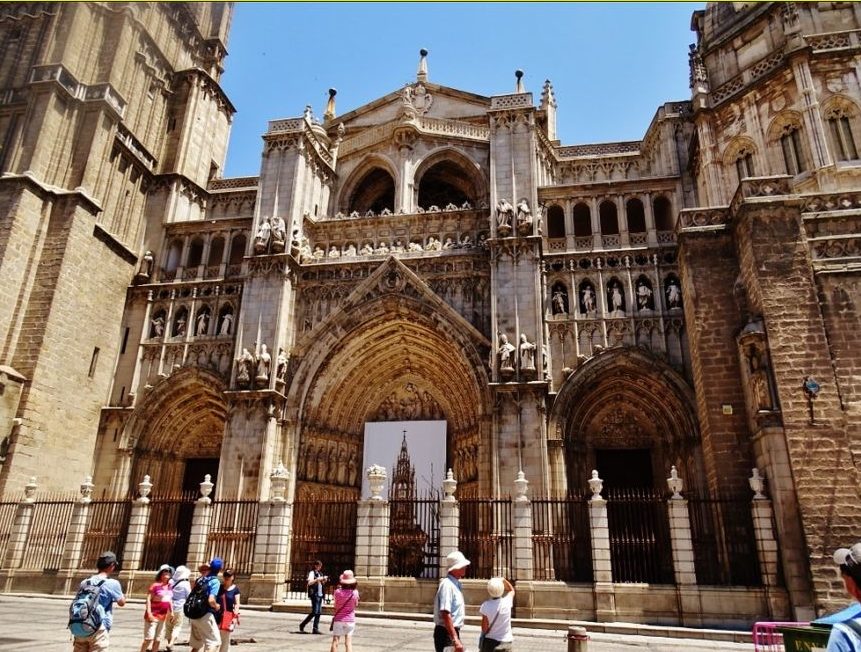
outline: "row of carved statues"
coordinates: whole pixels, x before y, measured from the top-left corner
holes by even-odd
[[[634,295],[634,309],[638,312],[656,310],[654,291],[651,281],[642,274],[635,282]],[[606,285],[606,312],[612,314],[623,314],[627,311],[626,295],[623,283],[615,278],[611,278]],[[578,313],[585,315],[594,315],[597,309],[597,294],[592,281],[584,280],[579,284]],[[550,303],[553,315],[566,315],[570,313],[568,289],[564,283],[558,281],[552,286]],[[669,275],[664,282],[665,307],[670,310],[683,308],[680,281],[673,275]]]
[[[414,209],[414,214],[449,212],[473,210],[473,206],[469,201],[465,201],[459,206],[452,202],[450,202],[442,208],[436,205],[432,205],[426,208],[419,206]],[[388,208],[384,208],[378,213],[372,209],[368,209],[363,214],[356,210],[346,213],[339,211],[335,214],[335,219],[357,219],[363,217],[390,216],[394,214],[392,210]],[[487,209],[486,202],[480,202],[479,209]],[[397,213],[402,215],[407,213],[406,208],[401,208]]]
[[[256,388],[261,389],[269,386],[272,360],[266,344],[261,344],[258,349],[255,345],[255,354],[251,353],[247,348],[243,348],[242,352],[236,361],[236,384],[239,388],[246,389]],[[280,388],[286,384],[287,376],[288,359],[283,348],[279,348],[275,363],[276,367],[275,374],[276,387]]]
[[[355,486],[358,481],[358,471],[359,465],[356,451],[328,442],[309,442],[300,447],[297,468],[299,472],[299,479],[308,481],[346,486]]]
[[[497,203],[496,210],[496,224],[497,234],[501,237],[506,237],[510,235],[515,228],[520,235],[532,235],[534,222],[535,220],[527,199],[522,197],[515,208],[505,197]],[[540,222],[539,224],[539,235],[540,233]]]
[[[287,242],[286,237],[286,225],[283,218],[277,215],[270,218],[266,216],[262,218],[254,240],[254,254],[281,253],[285,251]]]
[[[203,305],[197,310],[193,324],[190,324],[190,315],[187,307],[181,306],[172,317],[168,320],[167,310],[162,308],[155,311],[150,319],[149,332],[149,339],[163,338],[169,330],[169,337],[184,337],[188,335],[191,327],[191,334],[196,337],[208,335],[213,336],[230,336],[233,332],[234,315],[232,306],[228,304],[221,308],[216,322],[212,317],[212,309],[207,305]]]
[[[312,249],[306,237],[299,237],[297,232],[294,232],[294,238],[291,244],[291,252],[303,263],[319,262],[324,260],[362,256],[385,255],[392,253],[405,253],[436,252],[463,249],[486,248],[486,234],[480,234],[477,244],[468,233],[459,238],[453,237],[447,237],[443,240],[432,235],[423,243],[417,240],[405,242],[397,238],[393,243],[382,241],[375,245],[371,242],[365,242],[358,248],[352,242],[342,249],[335,245],[331,245],[327,251],[319,244]]]
[[[506,380],[512,378],[518,366],[523,375],[530,378],[537,377],[536,355],[538,347],[535,343],[529,341],[526,333],[521,333],[518,347],[509,341],[507,334],[501,332],[496,352],[499,373],[501,377]],[[542,354],[541,367],[542,374],[546,375],[548,368],[547,352],[546,345],[542,345],[541,356]]]

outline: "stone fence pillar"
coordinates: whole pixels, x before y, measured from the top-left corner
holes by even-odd
[[[701,616],[702,608],[699,592],[697,588],[695,565],[688,501],[682,496],[683,479],[679,477],[676,467],[672,465],[667,484],[672,494],[668,501],[668,514],[674,575],[679,597],[679,616],[682,626],[702,626]]]
[[[459,549],[459,506],[454,494],[458,485],[450,468],[443,483],[444,496],[440,503],[440,578],[446,577],[448,569],[446,562],[446,556],[451,552]]]
[[[206,550],[208,535],[210,529],[213,510],[211,495],[214,486],[210,474],[206,474],[200,485],[201,496],[195,503],[192,519],[187,556],[187,564],[189,568],[195,569],[206,560]]]
[[[286,500],[287,486],[290,477],[289,472],[280,462],[269,474],[269,500],[260,501],[258,514],[254,550],[253,572],[249,584],[249,602],[256,604],[270,604],[278,599],[280,589],[290,576],[290,561],[293,505]]]
[[[751,507],[754,532],[755,536],[760,573],[768,602],[769,615],[781,612],[781,607],[778,603],[772,604],[773,597],[769,589],[778,586],[779,555],[777,542],[774,531],[773,509],[772,501],[763,494],[765,486],[765,477],[761,475],[758,469],[754,467],[749,483],[754,493]]]
[[[613,622],[616,618],[615,593],[613,583],[607,505],[607,501],[600,495],[603,488],[603,481],[599,478],[597,470],[593,470],[588,483],[593,495],[589,501],[589,513],[593,572],[596,612],[596,621],[601,622]]]
[[[532,509],[531,502],[527,495],[528,483],[523,472],[519,470],[515,482],[515,498],[513,504],[514,560],[514,577],[519,581],[526,581],[534,579],[533,560],[533,541],[532,536],[533,528]]]
[[[149,496],[153,486],[149,475],[145,475],[142,481],[138,484],[139,496],[132,504],[126,541],[120,562],[123,571],[139,571],[142,560],[144,546],[151,508]]]
[[[390,524],[389,519],[389,502],[383,499],[381,494],[387,475],[385,468],[377,465],[373,465],[366,470],[371,497],[358,503],[355,566],[354,572],[357,576],[382,578],[386,576],[388,571],[389,539]]]
[[[80,487],[80,497],[73,508],[70,523],[68,528],[61,560],[60,570],[76,570],[80,569],[84,540],[91,510],[92,496],[93,489],[92,476],[86,476]]]
[[[26,545],[29,534],[34,512],[35,493],[38,486],[34,476],[24,488],[25,497],[18,505],[10,533],[4,560],[3,567],[13,569],[21,566]]]

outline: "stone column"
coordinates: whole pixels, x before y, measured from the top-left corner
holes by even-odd
[[[774,517],[772,501],[763,494],[766,479],[760,473],[758,469],[754,468],[749,482],[754,494],[751,507],[760,573],[768,602],[769,614],[778,613],[785,609],[785,605],[774,603],[770,589],[779,585],[778,578],[778,567],[779,561],[778,546],[774,530]]]
[[[363,577],[385,577],[388,571],[389,503],[381,497],[381,492],[387,476],[385,468],[377,465],[373,465],[366,470],[371,495],[370,499],[358,502],[355,566],[355,575]]]
[[[132,505],[127,536],[121,560],[121,566],[124,571],[131,571],[140,570],[146,533],[151,509],[149,495],[153,487],[149,475],[145,475],[142,481],[138,484],[139,496]]]
[[[195,504],[191,526],[187,559],[189,568],[195,569],[206,560],[206,547],[213,511],[211,495],[214,486],[210,474],[206,474],[203,482],[199,483],[201,496]]]
[[[645,194],[641,196],[644,206],[647,235],[647,244],[651,247],[655,247],[658,245],[656,225],[654,217],[653,198],[650,194]]]
[[[25,487],[25,497],[18,505],[10,534],[3,564],[4,568],[13,569],[21,566],[34,512],[35,493],[38,485],[35,477],[31,477],[30,481]]]
[[[589,511],[594,589],[596,609],[596,621],[601,622],[613,622],[616,618],[615,593],[613,584],[607,506],[607,501],[600,495],[603,488],[603,481],[599,478],[597,470],[593,470],[591,477],[588,483],[593,495],[589,501]]]
[[[249,582],[248,601],[255,604],[270,604],[277,600],[280,588],[290,575],[290,561],[292,522],[292,504],[286,500],[287,488],[290,477],[288,470],[280,463],[269,473],[269,499],[261,501],[259,507],[254,550],[253,572]]]
[[[523,472],[519,471],[515,482],[515,497],[513,505],[514,557],[515,579],[519,581],[534,579],[533,564],[533,545],[532,536],[533,526],[531,502],[527,495],[528,483]]]
[[[446,556],[451,552],[459,549],[459,506],[454,494],[456,490],[457,483],[453,476],[453,472],[450,468],[443,483],[444,496],[440,504],[440,577],[445,577],[447,573]]]
[[[91,510],[92,494],[93,489],[92,476],[86,476],[80,487],[80,497],[73,508],[61,558],[60,573],[58,574],[55,592],[65,594],[70,593],[72,580],[74,573],[80,569],[84,540]]]
[[[676,467],[672,466],[670,476],[667,480],[667,485],[672,494],[668,502],[668,514],[675,584],[676,582],[679,597],[680,623],[685,626],[702,626],[702,607],[697,586],[688,501],[680,493],[683,487],[683,481],[678,475]]]

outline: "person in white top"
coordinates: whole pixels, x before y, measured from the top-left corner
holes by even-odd
[[[511,621],[514,593],[514,587],[506,578],[496,577],[488,581],[487,590],[491,598],[483,602],[480,608],[482,618],[480,644],[480,652],[494,652],[513,651],[513,636],[511,626]]]
[[[181,565],[176,568],[171,581],[172,593],[172,610],[167,619],[165,630],[166,652],[172,652],[172,649],[175,644],[184,620],[183,605],[191,590],[190,579],[190,570],[185,566]]]

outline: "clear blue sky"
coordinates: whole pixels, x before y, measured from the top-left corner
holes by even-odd
[[[690,15],[704,3],[236,3],[235,9],[222,85],[238,110],[232,129],[225,176],[258,175],[263,134],[268,120],[299,115],[309,103],[318,117],[322,116],[329,86],[338,88],[337,111],[340,115],[414,81],[420,47],[429,49],[429,81],[485,95],[511,93],[514,89],[514,69],[525,70],[524,82],[537,103],[545,78],[552,80],[558,100],[558,133],[564,144],[641,139],[660,103],[689,98],[687,45],[696,39],[690,28]]]

